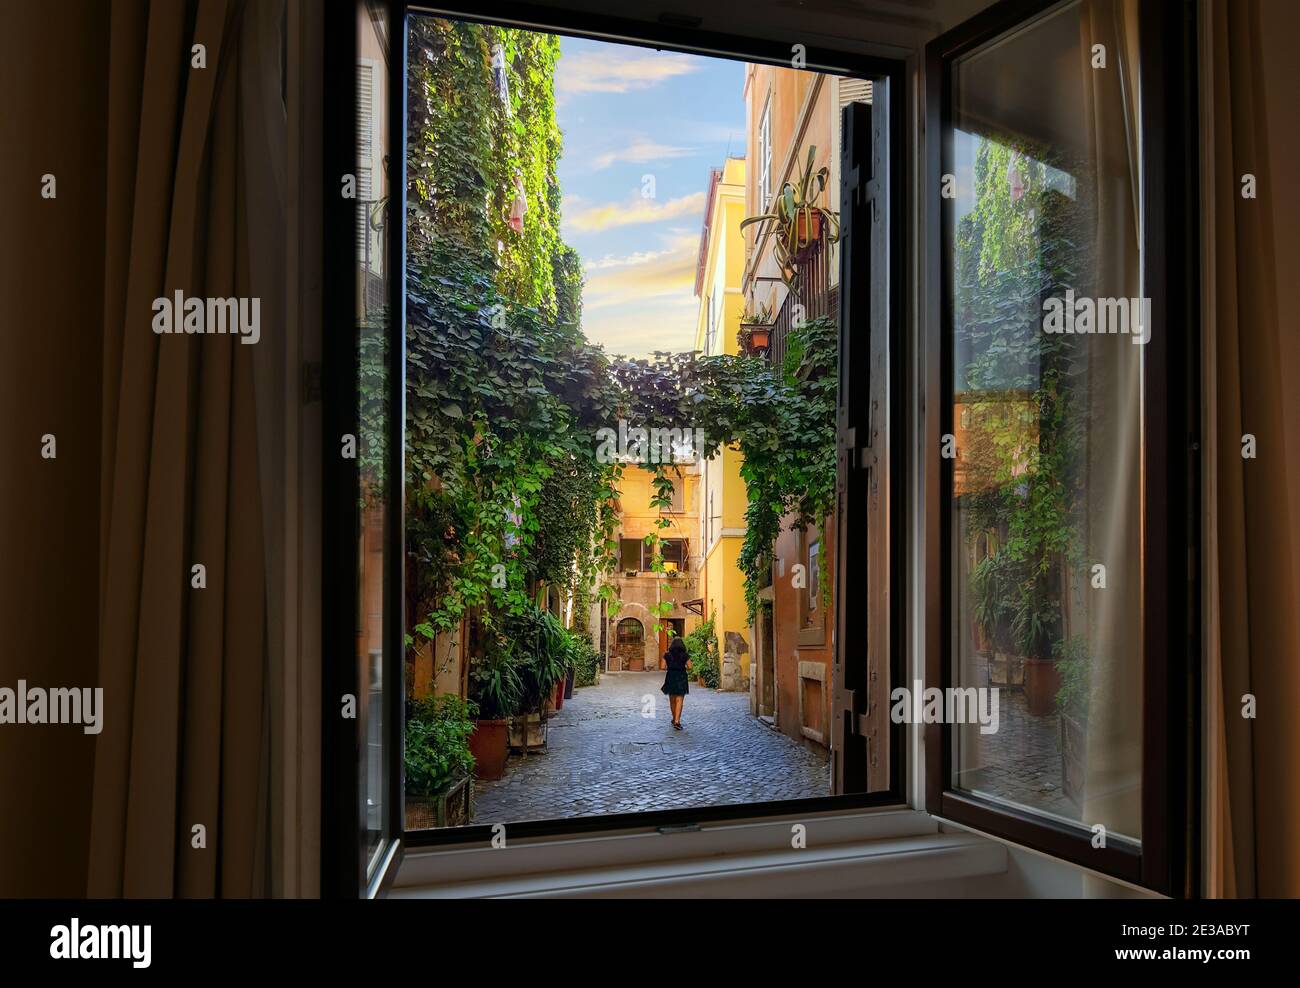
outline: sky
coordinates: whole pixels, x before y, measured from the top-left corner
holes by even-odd
[[[656,350],[691,350],[699,300],[692,294],[710,168],[721,166],[727,154],[745,154],[744,63],[564,37],[555,77],[556,117],[564,138],[558,172],[563,198],[561,234],[582,258],[585,280],[583,326],[587,338],[613,354],[645,356]]]

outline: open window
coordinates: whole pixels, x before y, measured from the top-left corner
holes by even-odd
[[[843,539],[871,540],[877,566],[888,565],[887,491],[896,483],[879,436],[869,457],[851,438],[887,429],[903,267],[888,219],[900,201],[888,175],[896,168],[900,65],[813,51],[797,70],[780,44],[670,45],[653,24],[599,31],[556,17],[560,37],[536,26],[379,3],[360,3],[345,46],[356,63],[355,130],[334,165],[356,176],[362,205],[325,198],[352,246],[352,266],[329,286],[350,296],[348,325],[337,327],[326,372],[332,437],[356,436],[359,462],[340,457],[325,525],[334,553],[325,576],[329,596],[353,604],[329,609],[327,636],[366,645],[354,654],[332,653],[323,711],[330,824],[324,856],[330,866],[346,865],[332,890],[372,891],[404,845],[486,841],[493,823],[507,823],[515,836],[898,803],[902,787],[900,731],[885,718],[889,685],[898,678],[896,614],[885,602],[891,572],[871,577],[880,603],[866,607],[866,557],[840,551]],[[756,405],[767,388],[810,391],[826,408],[826,446],[819,464],[831,498],[801,524],[795,491],[781,511],[767,552],[744,555],[746,497],[738,439],[670,467],[658,487],[656,464],[638,463],[617,403],[609,407],[619,473],[601,495],[615,512],[599,543],[609,554],[589,588],[572,582],[592,572],[563,545],[570,526],[588,523],[587,505],[571,499],[537,511],[539,486],[591,484],[584,451],[570,445],[602,425],[561,404],[595,392],[585,375],[607,358],[582,349],[582,279],[658,261],[688,241],[697,328],[674,346],[755,369]],[[432,786],[437,762],[408,757],[451,721],[496,727],[521,768],[561,756],[544,722],[584,704],[593,684],[553,682],[515,654],[562,633],[594,652],[596,674],[625,677],[638,702],[609,708],[639,715],[643,695],[658,697],[662,671],[647,690],[630,677],[653,675],[670,640],[682,637],[731,712],[764,741],[745,750],[788,750],[790,763],[717,804],[678,799],[644,814],[638,801],[606,807],[577,792],[512,808],[517,786]],[[717,85],[743,126],[714,150],[707,181],[676,191],[662,172],[659,191],[610,211],[566,203],[587,231],[629,226],[662,209],[668,222],[664,245],[573,251],[558,223],[566,192],[547,115],[554,104],[547,84],[563,42],[597,69],[655,58],[629,37],[669,52],[653,78],[700,72],[701,51],[725,52],[738,86]],[[791,250],[777,252],[776,224],[764,239],[744,233],[742,219],[774,207],[775,190],[807,180],[802,193],[830,209],[822,225],[793,227]],[[539,396],[534,406],[497,431],[478,398],[519,369],[504,362],[520,353],[541,372],[505,392]],[[645,172],[648,141],[573,158],[596,190],[600,172],[619,164]],[[647,750],[630,734],[610,741],[608,758],[586,770],[637,769]],[[485,685],[503,660],[515,663],[517,710]],[[649,422],[690,431],[689,451],[726,418]],[[449,383],[437,374],[473,348],[484,366]],[[452,233],[469,231],[475,248],[414,256]],[[453,612],[441,603],[474,580],[486,591]],[[338,697],[357,695],[360,722],[338,725]],[[646,406],[671,395],[667,373],[645,387]],[[753,613],[745,597],[742,564],[758,574]],[[766,161],[765,176],[745,173],[742,147]],[[579,78],[564,95],[616,91]],[[484,564],[459,581],[449,569],[477,556]],[[546,443],[507,443],[558,423]],[[466,463],[484,485],[461,497]],[[430,162],[460,161],[465,166],[435,177]],[[336,822],[359,816],[362,853],[353,853],[357,831]],[[692,217],[704,230],[698,240],[677,228]],[[839,744],[861,746],[862,757],[838,758]],[[654,145],[675,161],[691,149]],[[525,477],[539,449],[552,459]],[[765,698],[760,711],[745,704],[754,688]],[[468,104],[482,111],[476,120],[455,117]],[[672,105],[684,113],[696,105],[680,94]],[[862,613],[844,617],[843,593]],[[657,319],[658,332],[670,332],[679,320]],[[513,470],[523,483],[498,482]]]
[[[1198,323],[1187,286],[1194,284],[1191,118],[1188,5],[1119,0],[1070,0],[1058,3],[1002,3],[932,43],[926,56],[927,170],[931,381],[940,403],[935,427],[926,435],[929,602],[927,683],[959,698],[927,732],[927,804],[932,812],[1160,891],[1180,893],[1190,880],[1192,677],[1197,661],[1194,614],[1195,418],[1190,409]],[[1001,700],[993,722],[960,716],[961,703],[986,691]]]

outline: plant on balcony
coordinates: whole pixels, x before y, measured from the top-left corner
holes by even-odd
[[[771,307],[765,303],[749,311],[741,317],[737,340],[741,352],[748,354],[763,354],[769,349],[774,320]]]
[[[815,202],[825,190],[830,174],[827,166],[814,170],[816,146],[810,146],[804,166],[796,181],[786,181],[772,202],[772,211],[744,219],[740,226],[758,225],[757,235],[759,239],[772,232],[774,236],[773,255],[777,262],[784,282],[792,292],[797,288],[800,266],[806,258],[809,248],[824,237],[829,244],[839,240],[839,214]]]

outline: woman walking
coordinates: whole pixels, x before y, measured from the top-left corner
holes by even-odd
[[[674,636],[664,657],[667,671],[661,691],[669,697],[673,728],[682,730],[681,718],[684,701],[684,697],[688,692],[688,678],[687,671],[691,665],[689,654],[682,638]]]

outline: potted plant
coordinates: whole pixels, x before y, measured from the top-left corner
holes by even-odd
[[[742,316],[737,341],[741,351],[750,354],[766,353],[770,345],[773,318],[770,306],[765,303],[751,310]]]
[[[471,822],[473,810],[473,781],[476,764],[469,742],[474,726],[471,704],[455,695],[429,696],[413,704],[405,729],[405,809],[407,829],[426,829],[434,827],[462,826]]]
[[[972,619],[976,651],[986,660],[986,686],[1018,689],[1024,685],[1024,659],[1017,654],[1011,630],[1015,593],[1014,566],[1006,553],[996,552],[978,561],[972,572],[970,584],[972,597]]]
[[[556,702],[556,686],[563,683],[564,669],[565,629],[554,616],[532,605],[522,612],[506,618],[507,638],[511,641],[521,685],[521,701],[519,709],[510,725],[510,746],[518,750],[529,751],[544,748],[546,743],[546,713]]]
[[[1012,629],[1025,657],[1025,694],[1029,713],[1034,716],[1047,716],[1055,709],[1055,698],[1060,686],[1060,675],[1056,665],[1054,633],[1059,622],[1060,607],[1038,579],[1031,579],[1028,586],[1023,588],[1013,606]]]
[[[481,657],[472,663],[469,672],[469,691],[476,717],[469,744],[475,759],[477,778],[485,780],[496,780],[503,776],[508,756],[508,726],[518,707],[522,688],[517,670],[508,651],[498,642],[492,642]]]
[[[826,187],[829,177],[829,167],[813,170],[817,147],[811,145],[803,169],[794,182],[787,181],[773,199],[771,212],[749,217],[742,221],[741,228],[753,224],[760,225],[757,235],[760,239],[770,231],[774,234],[773,255],[777,262],[787,287],[793,291],[797,287],[799,265],[806,259],[809,249],[822,239],[825,226],[827,243],[836,243],[839,238],[839,221],[837,213],[815,203]]]
[[[711,688],[717,688],[720,683],[720,664],[716,634],[716,613],[708,621],[704,621],[683,638],[690,661],[690,667],[698,684]]]
[[[1056,652],[1056,666],[1061,684],[1055,699],[1060,718],[1060,740],[1063,788],[1065,795],[1081,807],[1086,774],[1087,726],[1090,695],[1090,656],[1086,639],[1082,636],[1075,636],[1057,644]]]

